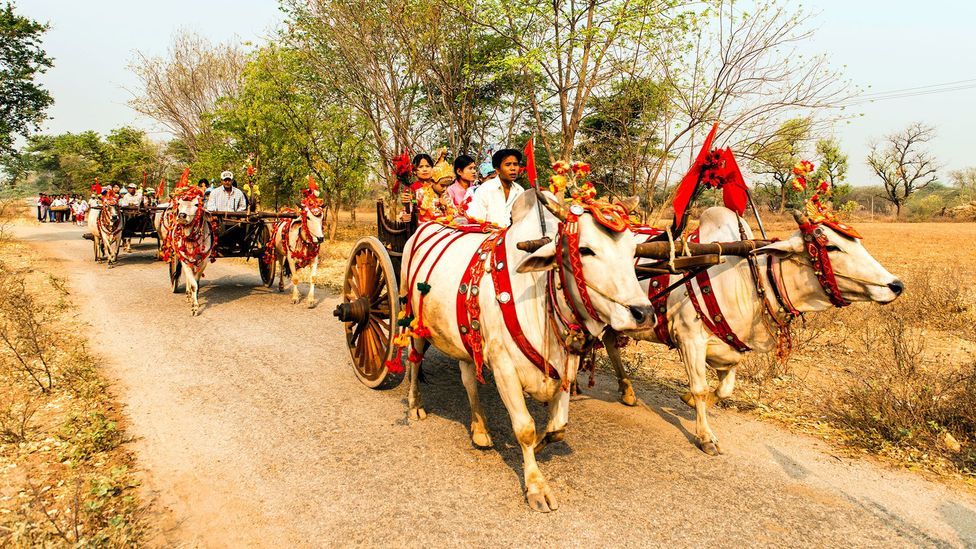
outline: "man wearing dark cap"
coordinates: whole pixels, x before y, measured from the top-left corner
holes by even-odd
[[[467,211],[469,217],[489,222],[504,227],[510,226],[512,207],[518,196],[524,192],[524,188],[514,183],[519,173],[522,157],[522,152],[516,149],[502,149],[492,154],[492,165],[497,173],[497,179],[486,181],[475,192]]]

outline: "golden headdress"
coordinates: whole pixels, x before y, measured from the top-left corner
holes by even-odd
[[[447,147],[442,147],[438,152],[436,161],[433,167],[431,181],[436,182],[443,178],[454,178],[453,166],[445,160],[447,151]]]

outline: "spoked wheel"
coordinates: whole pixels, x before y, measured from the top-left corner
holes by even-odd
[[[271,229],[266,222],[258,235],[257,241],[260,246],[260,254],[258,258],[259,269],[262,282],[265,286],[270,288],[273,285],[276,273],[277,263],[273,258],[270,263],[266,263],[263,259],[267,244],[272,239]]]
[[[365,237],[357,242],[348,262],[343,285],[343,302],[336,307],[334,315],[344,322],[347,344],[351,355],[355,373],[362,383],[371,388],[378,388],[387,381],[388,371],[384,362],[392,358],[395,348],[392,344],[396,334],[396,320],[399,313],[399,305],[396,275],[387,251],[381,242],[375,237]]]
[[[169,275],[172,291],[174,293],[178,293],[179,283],[182,270],[182,263],[176,258],[174,253],[174,257],[171,258],[168,264],[169,268]]]

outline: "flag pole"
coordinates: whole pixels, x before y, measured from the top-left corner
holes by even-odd
[[[539,217],[542,234],[542,238],[547,236],[547,227],[543,210],[543,205],[541,201],[544,199],[539,188],[537,177],[535,183],[530,182],[537,194],[537,209]],[[533,133],[529,141],[529,148],[532,152],[533,168],[535,170],[534,161],[534,143],[535,133]],[[528,171],[527,173],[527,179],[528,177]]]
[[[754,213],[760,233],[763,239],[768,239],[762,222],[757,208],[753,200],[751,193],[747,187],[746,193],[749,203]]]

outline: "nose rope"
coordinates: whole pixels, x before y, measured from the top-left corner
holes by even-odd
[[[869,281],[859,277],[834,270],[833,272],[834,276],[854,281],[868,286],[887,287],[888,284]],[[808,267],[813,267],[812,263],[800,259],[795,257],[791,256],[789,260]]]

